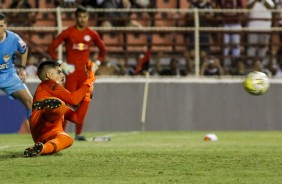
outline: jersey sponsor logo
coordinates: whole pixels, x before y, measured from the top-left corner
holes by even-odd
[[[10,58],[10,55],[4,55],[3,60],[6,62],[8,62]]]
[[[10,68],[8,66],[8,63],[4,63],[6,64],[0,64],[0,70],[6,69]]]
[[[89,35],[85,35],[84,38],[84,40],[88,42],[89,40],[90,42],[91,38]]]
[[[79,43],[77,44],[73,44],[73,49],[80,50],[78,51],[88,50],[88,45],[87,45],[83,43]]]

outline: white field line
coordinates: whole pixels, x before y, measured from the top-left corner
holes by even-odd
[[[123,133],[124,132],[118,133],[108,134],[97,136],[98,137],[108,137],[113,138],[111,137],[129,136],[134,134],[138,134],[141,132],[137,131],[131,131],[133,132],[129,132]],[[32,146],[32,144],[28,145],[26,144],[22,144],[20,145],[8,145],[0,146],[0,150],[13,148],[22,147],[25,149],[26,147],[31,146]],[[93,141],[93,137],[89,138],[86,140],[90,141]]]
[[[23,147],[24,149],[29,146],[33,146],[31,145],[23,144],[21,145],[15,145],[11,146],[7,145],[3,146],[0,146],[0,150],[5,149],[14,148],[19,147]]]
[[[134,134],[138,134],[141,132],[139,131],[133,131],[131,132],[127,132],[123,133],[125,132],[115,133],[102,135],[96,136],[89,138],[86,139],[89,141],[93,141],[93,138],[96,137],[108,137],[113,138],[111,137],[129,136]]]

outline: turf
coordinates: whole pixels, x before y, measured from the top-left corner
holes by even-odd
[[[41,156],[34,158],[23,158],[23,150],[32,144],[30,135],[20,135],[16,134],[0,135],[0,182],[4,184],[9,183],[13,184],[18,183],[74,183],[82,184],[86,183],[119,184],[125,183],[140,184],[193,183],[206,184],[213,184],[217,183],[228,184],[246,184],[250,183],[255,184],[275,184],[282,183],[282,148],[281,144],[282,132],[268,131],[249,132],[245,131],[237,132],[214,132],[220,139],[215,142],[207,142],[203,141],[204,134],[211,132],[176,132],[126,132],[104,133],[95,133],[95,135],[104,135],[109,134],[112,136],[112,140],[108,142],[75,142],[73,146],[55,155],[49,156]],[[88,136],[94,136],[90,132]]]

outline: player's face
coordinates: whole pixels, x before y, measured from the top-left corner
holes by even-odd
[[[65,75],[63,73],[61,68],[59,67],[54,68],[49,69],[48,73],[47,71],[47,78],[48,78],[56,82],[61,85],[64,85],[65,81]]]
[[[0,20],[0,40],[2,40],[3,39],[6,28],[6,24],[4,20]]]
[[[80,28],[85,28],[83,27],[87,26],[88,21],[88,17],[89,17],[88,13],[79,13],[76,18],[76,23],[79,29]]]

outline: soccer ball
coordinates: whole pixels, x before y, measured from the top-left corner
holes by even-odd
[[[253,71],[246,75],[244,82],[244,86],[247,92],[253,95],[261,95],[265,93],[268,90],[269,86],[269,80],[268,76],[264,73],[263,72]]]

